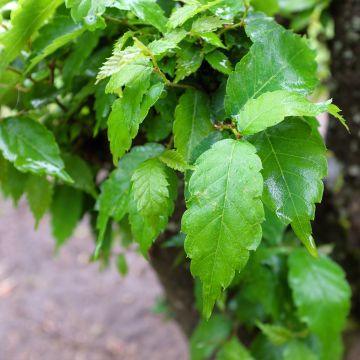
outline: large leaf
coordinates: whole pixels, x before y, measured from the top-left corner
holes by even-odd
[[[32,36],[44,23],[47,19],[51,17],[55,10],[62,2],[62,0],[36,0],[38,1],[30,0],[18,0],[18,8],[12,13],[11,20],[11,29],[0,35],[0,44],[5,48],[0,53],[0,72],[11,62],[16,58],[21,51],[26,45],[28,41]]]
[[[209,359],[216,349],[220,347],[223,342],[228,338],[231,332],[231,323],[230,319],[226,316],[222,315],[213,315],[208,321],[204,320],[200,321],[193,333],[190,340],[190,352],[192,360],[205,360]]]
[[[214,130],[210,118],[210,110],[209,99],[205,93],[195,90],[187,90],[181,97],[175,112],[175,118],[173,131],[174,133],[174,140],[175,146],[180,154],[188,161],[190,158],[193,151],[202,140]]]
[[[49,208],[51,204],[53,191],[53,187],[51,183],[44,177],[40,177],[35,175],[31,175],[28,179],[26,186],[26,193],[28,202],[35,219],[35,227],[37,227],[41,219]]]
[[[51,216],[52,232],[56,242],[56,249],[63,245],[66,240],[71,236],[82,214],[83,202],[83,193],[68,186],[60,186],[55,189],[53,201],[51,207]]]
[[[71,182],[71,179],[64,169],[64,164],[59,154],[59,149],[55,141],[53,134],[49,131],[41,124],[27,117],[18,117],[16,118],[8,118],[0,123],[0,149],[6,159],[14,163],[15,167],[21,171],[26,172],[30,172],[41,175],[44,174],[55,176],[65,181]]]
[[[242,135],[251,135],[266,129],[279,123],[289,116],[316,116],[329,110],[330,101],[316,104],[311,102],[301,94],[281,90],[271,92],[267,92],[259,96],[258,98],[249,100],[234,118],[236,120],[238,129]]]
[[[261,223],[264,218],[263,206],[260,199],[263,187],[263,181],[260,173],[261,163],[252,145],[246,142],[228,139],[217,142],[212,148],[201,155],[196,162],[194,172],[191,177],[188,188],[190,195],[187,205],[188,209],[183,216],[182,225],[182,231],[187,234],[185,249],[191,260],[191,271],[194,276],[198,276],[203,284],[203,312],[207,319],[210,315],[216,299],[220,296],[222,288],[228,287],[236,271],[240,271],[247,262],[250,250],[255,250],[260,242],[262,234]]]
[[[56,16],[52,21],[52,22],[44,26],[40,31],[39,36],[34,43],[33,49],[36,56],[31,59],[30,65],[26,71],[30,71],[32,68],[46,57],[53,53],[58,49],[79,37],[85,30],[83,26],[79,24],[75,24],[69,17],[65,16]]]
[[[307,324],[310,330],[319,337],[321,344],[321,359],[326,360],[337,360],[341,358],[342,347],[340,334],[344,327],[345,323],[350,307],[350,301],[351,291],[349,286],[345,279],[345,275],[342,269],[335,263],[327,257],[321,256],[318,260],[312,257],[304,250],[298,249],[289,256],[289,283],[292,290],[294,301],[298,309],[300,319]]]
[[[280,124],[254,136],[250,140],[256,147],[263,164],[263,174],[265,187],[263,196],[263,200],[278,216],[286,224],[291,223],[292,228],[311,253],[316,255],[316,248],[313,240],[310,221],[314,219],[315,211],[315,203],[321,202],[323,190],[322,180],[327,174],[326,150],[324,143],[316,127],[312,127],[305,121],[299,118],[289,118],[288,120]]]
[[[251,47],[249,53],[237,64],[234,72],[230,75],[227,85],[227,92],[225,100],[225,107],[228,115],[236,115],[248,100],[260,96],[262,93],[279,90],[284,90],[301,93],[305,95],[312,91],[317,84],[315,54],[308,46],[307,42],[299,36],[277,24],[271,18],[265,18],[261,16],[248,21],[246,29],[248,34],[254,43]]]
[[[99,231],[99,241],[101,242],[103,238],[109,218],[113,217],[116,221],[120,221],[129,210],[131,182],[131,178],[135,169],[144,161],[150,158],[160,155],[164,149],[160,144],[146,144],[146,145],[134,147],[131,152],[125,155],[121,160],[117,169],[113,171],[107,180],[102,185],[100,194],[98,198],[96,207],[99,212],[97,220],[97,228]]]

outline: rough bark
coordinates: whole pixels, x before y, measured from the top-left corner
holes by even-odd
[[[360,0],[334,0],[331,10],[335,21],[335,37],[331,44],[332,58],[332,77],[330,89],[335,103],[343,110],[343,114],[350,126],[351,134],[347,133],[336,121],[331,121],[328,132],[327,141],[328,148],[334,153],[334,158],[339,162],[344,183],[340,190],[334,193],[328,192],[320,209],[317,219],[316,229],[322,241],[336,243],[334,254],[337,260],[344,266],[353,288],[353,313],[359,320],[360,316],[360,288],[359,284],[360,272]]]

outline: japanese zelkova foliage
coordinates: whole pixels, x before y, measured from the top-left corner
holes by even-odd
[[[201,319],[190,341],[191,359],[339,360],[342,356],[342,334],[350,306],[350,290],[343,271],[316,242],[312,230],[316,204],[321,202],[327,169],[327,149],[319,132],[318,115],[326,112],[346,130],[346,124],[337,105],[317,95],[318,77],[317,53],[302,31],[312,10],[328,1],[266,0],[55,0],[0,0],[0,183],[3,196],[12,198],[16,205],[25,194],[37,224],[49,211],[57,250],[69,239],[80,220],[87,214],[95,239],[91,259],[106,265],[113,261],[123,275],[127,273],[126,253],[112,251],[121,244],[121,250],[132,244],[147,258],[155,241],[162,247],[178,247],[178,263],[189,263],[195,286],[196,303]],[[250,334],[244,343],[239,335],[245,331]],[[285,24],[290,24],[303,33],[298,35]]]

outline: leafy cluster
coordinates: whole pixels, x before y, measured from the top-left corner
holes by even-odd
[[[68,239],[84,214],[89,213],[96,240],[92,259],[109,263],[119,232],[124,247],[133,241],[145,257],[158,236],[173,226],[169,221],[173,214],[183,212],[182,204],[187,201],[179,232],[164,245],[182,248],[191,262],[191,273],[196,279],[197,306],[204,316],[191,339],[192,359],[207,359],[216,352],[217,359],[339,359],[341,355],[341,334],[349,308],[350,291],[342,270],[325,255],[318,255],[310,224],[315,215],[315,204],[321,202],[324,178],[327,173],[326,149],[318,128],[317,115],[328,112],[346,125],[336,106],[329,101],[316,103],[308,99],[318,84],[316,56],[306,39],[285,28],[269,16],[281,11],[285,17],[293,11],[307,11],[320,1],[212,0],[96,0],[24,0],[14,1],[0,0],[3,28],[0,34],[0,182],[3,193],[17,203],[25,192],[37,224],[47,211],[51,213],[53,232],[58,248]],[[240,343],[237,332],[241,327],[256,335],[249,351]],[[120,272],[127,272],[124,254],[117,259]],[[308,250],[299,247],[298,238]]]

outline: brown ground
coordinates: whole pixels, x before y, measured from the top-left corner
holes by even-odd
[[[37,232],[33,231],[33,221],[26,204],[21,203],[19,209],[14,210],[10,203],[0,199],[0,360],[111,360],[115,359],[128,360],[187,360],[187,346],[184,338],[174,323],[165,320],[151,311],[155,300],[161,293],[161,289],[153,272],[144,259],[134,254],[129,254],[128,258],[130,270],[127,278],[121,278],[114,268],[99,273],[98,264],[88,264],[87,259],[93,248],[85,221],[79,226],[73,238],[63,248],[57,257],[53,258],[53,246],[48,219],[43,220]]]

